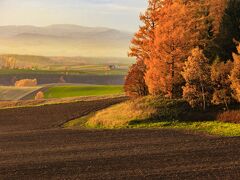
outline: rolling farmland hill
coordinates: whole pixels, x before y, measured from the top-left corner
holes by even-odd
[[[128,66],[133,63],[134,63],[134,59],[125,57],[94,57],[62,57],[58,56],[52,57],[42,56],[26,55],[6,54],[2,54],[4,55],[0,55],[0,67],[2,67],[3,66],[6,59],[12,58],[16,60],[16,67],[21,68],[32,68],[30,67],[41,69],[48,69],[53,70],[58,68],[63,69],[74,69],[81,70],[82,65],[83,66],[93,66],[97,67],[111,65],[121,65]]]

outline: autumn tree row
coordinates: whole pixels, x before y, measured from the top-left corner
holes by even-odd
[[[237,40],[240,40],[240,1],[236,0],[149,0],[149,5],[145,13],[139,16],[143,24],[133,38],[131,43],[129,56],[136,58],[137,62],[131,67],[125,83],[125,90],[128,95],[133,96],[141,96],[149,94],[154,95],[160,95],[171,98],[175,98],[184,97],[194,107],[200,105],[204,110],[209,103],[219,104],[224,103],[227,107],[233,97],[240,102],[239,93],[239,56],[237,55],[236,44]],[[226,61],[231,58],[234,51],[234,60]]]
[[[2,68],[5,69],[15,69],[16,67],[16,59],[13,57],[4,56],[2,60],[3,62]]]
[[[212,65],[209,63],[209,59],[205,57],[203,51],[198,48],[193,49],[191,54],[185,64],[181,73],[186,83],[183,87],[183,98],[189,102],[192,107],[200,107],[204,109],[211,104],[218,105],[224,105],[227,109],[232,102],[236,101],[240,102],[240,45],[239,48],[239,54],[233,54],[234,61],[233,62],[229,60],[226,62],[221,61],[218,59],[215,60]]]

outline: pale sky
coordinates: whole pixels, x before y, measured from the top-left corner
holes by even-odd
[[[44,26],[54,24],[76,24],[86,26],[97,27],[95,26],[108,27],[123,30],[132,31],[136,31],[140,23],[138,18],[141,11],[142,13],[147,5],[147,0],[0,0],[0,26],[5,25],[29,25]]]

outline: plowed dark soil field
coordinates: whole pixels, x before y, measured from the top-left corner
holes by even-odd
[[[240,179],[240,138],[224,138],[173,130],[160,130],[156,129],[148,130],[141,129],[135,130],[71,130],[61,129],[61,124],[71,119],[81,116],[124,100],[124,98],[113,98],[115,99],[100,100],[65,104],[51,105],[27,108],[10,109],[0,110],[0,179]]]
[[[26,131],[32,130],[47,129],[51,128],[58,127],[66,122],[88,114],[92,112],[96,111],[100,109],[103,109],[109,106],[126,100],[126,97],[118,97],[120,98],[105,99],[101,100],[89,101],[83,101],[71,103],[57,104],[29,107],[2,109],[0,109],[0,132]]]

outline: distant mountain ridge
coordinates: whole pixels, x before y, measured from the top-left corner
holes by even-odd
[[[87,27],[76,25],[57,24],[59,25],[52,25],[44,27],[28,26],[0,26],[0,54],[27,54],[49,56],[90,56],[94,57],[98,56],[103,57],[109,56],[110,57],[114,56],[119,57],[126,57],[131,37],[133,33],[129,32],[126,32],[114,29],[102,27]]]
[[[12,37],[21,34],[40,34],[44,35],[63,36],[70,36],[76,34],[92,34],[103,33],[112,32],[126,34],[132,34],[130,33],[121,31],[113,29],[102,27],[87,27],[76,25],[68,25],[60,24],[58,25],[52,25],[43,27],[37,26],[0,26],[0,37]]]

